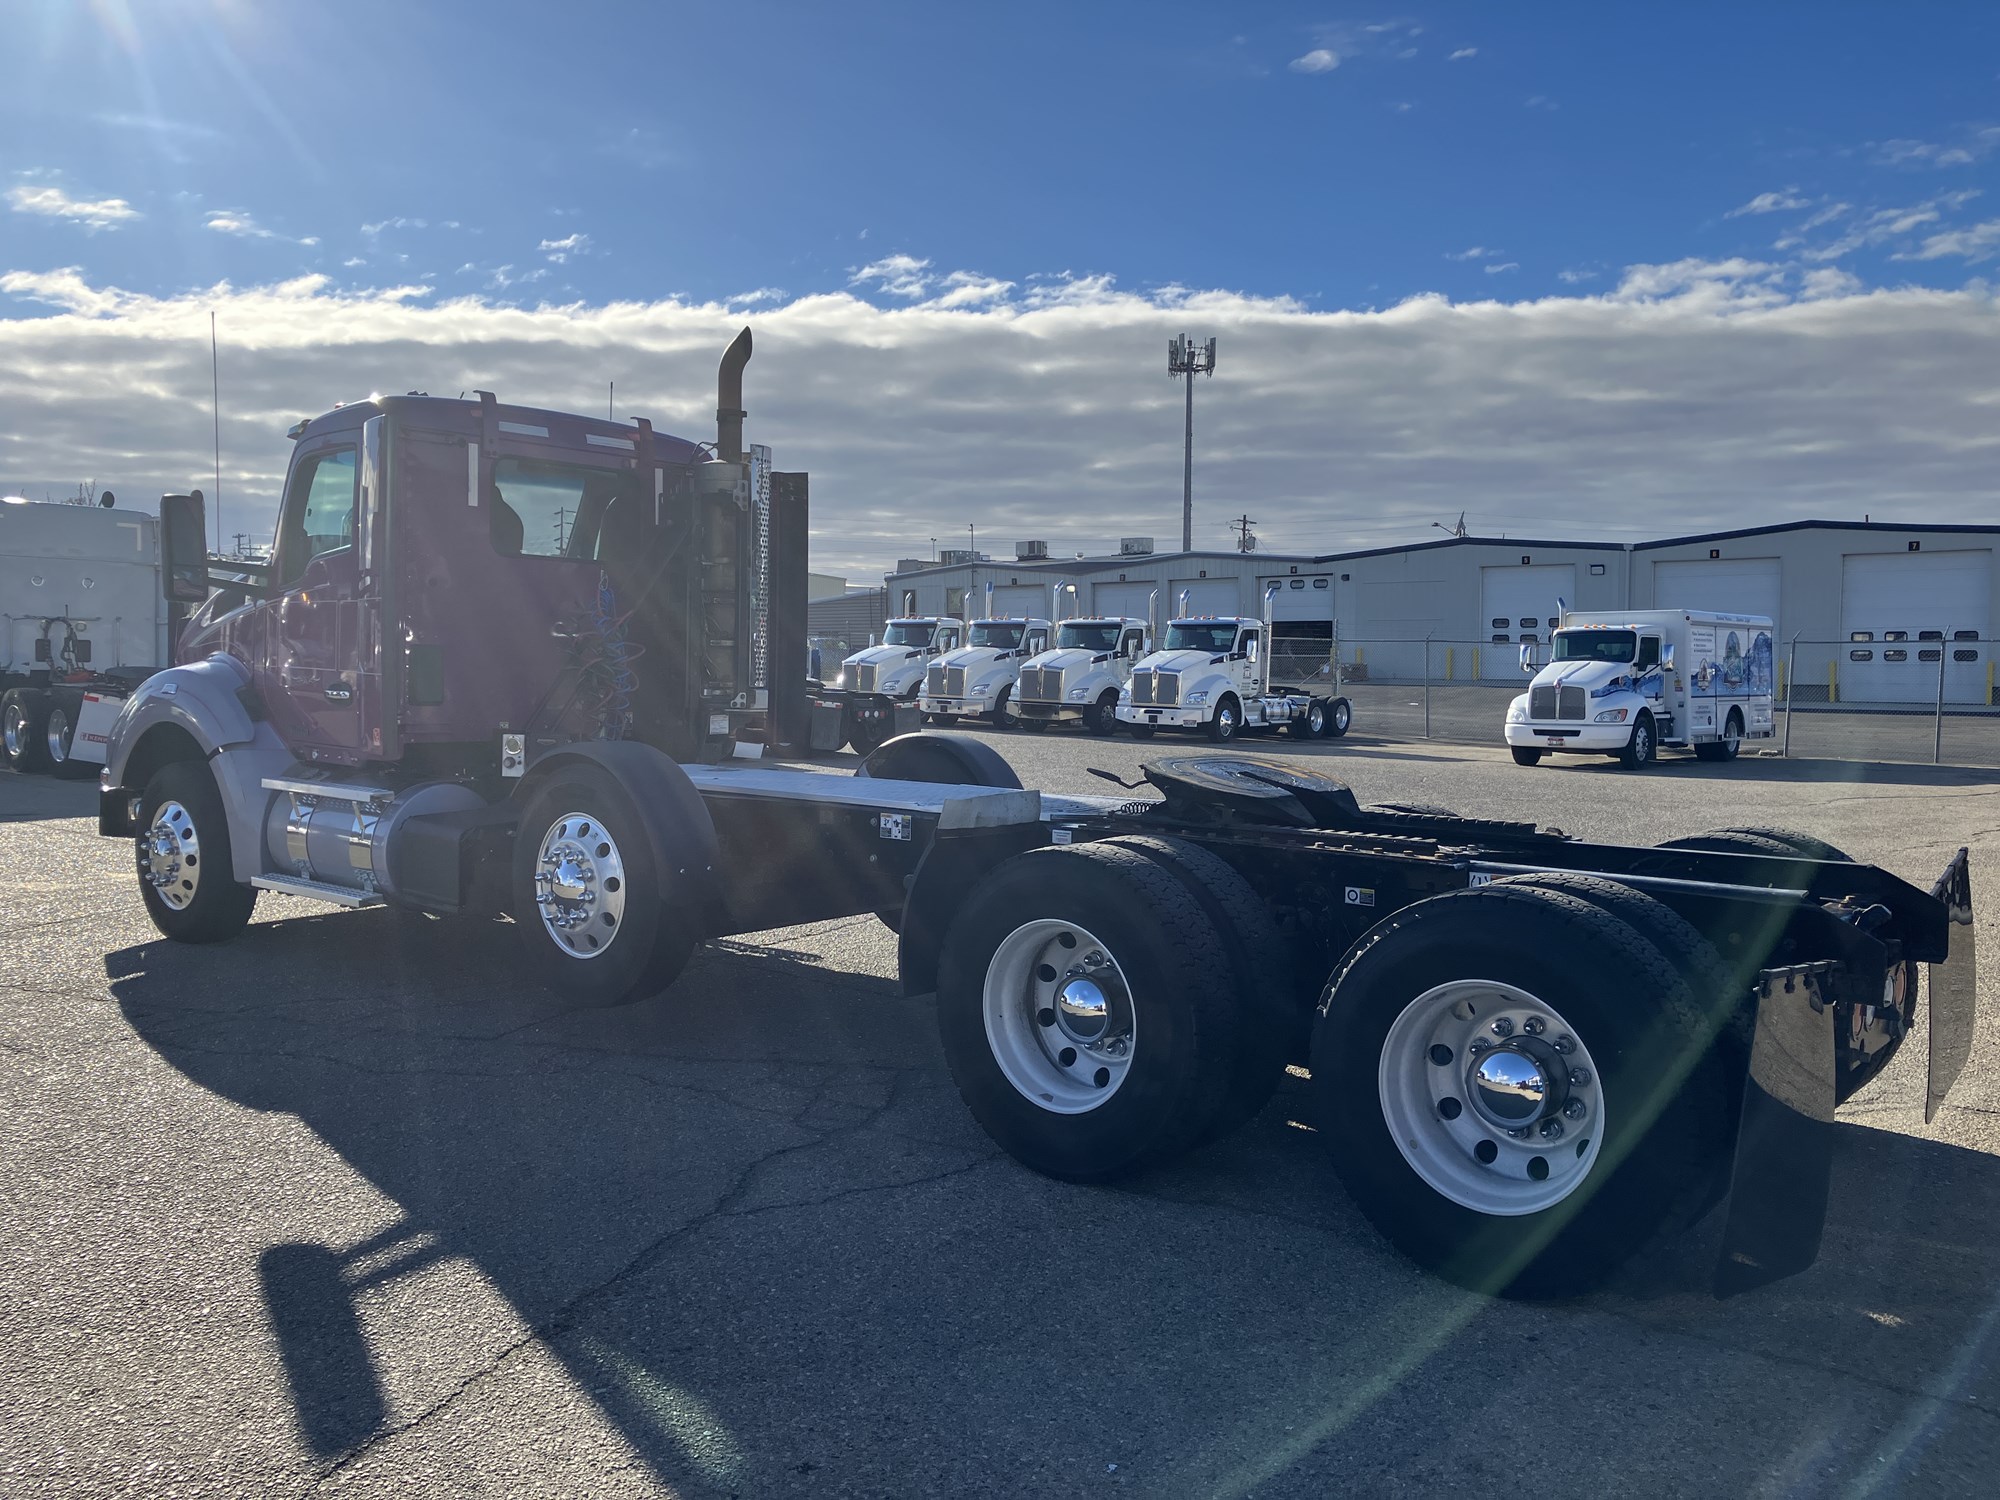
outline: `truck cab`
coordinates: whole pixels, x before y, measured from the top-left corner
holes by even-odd
[[[1533,766],[1549,753],[1608,754],[1634,769],[1651,763],[1660,747],[1689,748],[1702,760],[1733,760],[1744,740],[1773,735],[1772,621],[1757,616],[1669,610],[1609,615],[1564,611],[1551,638],[1549,661],[1537,669],[1529,647],[1523,647],[1523,669],[1535,673],[1527,692],[1512,700],[1504,733],[1516,763]]]
[[[1201,616],[1172,619],[1158,648],[1136,664],[1116,710],[1116,719],[1134,730],[1149,732],[1157,728],[1207,728],[1221,715],[1230,727],[1226,739],[1244,724],[1244,704],[1262,698],[1262,621],[1251,617]]]
[[[1045,619],[1022,617],[994,617],[973,621],[968,628],[966,646],[935,659],[928,668],[921,703],[923,713],[938,722],[951,721],[966,715],[986,715],[997,726],[1011,721],[1010,703],[1023,663],[1048,649],[1052,625]]]
[[[1038,730],[1056,723],[1079,722],[1099,736],[1115,733],[1118,698],[1136,663],[1147,651],[1145,622],[1130,617],[1104,617],[1064,619],[1056,628],[1054,646],[1023,664],[1013,701],[1023,727]]]

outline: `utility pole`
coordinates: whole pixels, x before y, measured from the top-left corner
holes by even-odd
[[[212,416],[214,444],[214,485],[215,531],[218,543],[222,532],[222,507],[219,468],[219,360],[216,335],[215,314],[211,309]]]
[[[1193,378],[1195,374],[1213,375],[1216,359],[1216,339],[1210,338],[1205,345],[1199,345],[1183,335],[1169,341],[1169,374],[1185,376],[1186,386],[1186,411],[1184,441],[1184,493],[1182,549],[1184,553],[1192,551],[1192,511],[1191,488],[1192,462],[1192,404]]]
[[[1257,544],[1257,539],[1250,529],[1256,523],[1245,514],[1230,524],[1238,530],[1237,550],[1245,554],[1255,551]]]

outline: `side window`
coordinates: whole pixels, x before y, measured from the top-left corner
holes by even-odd
[[[283,569],[280,586],[293,584],[313,557],[352,545],[356,494],[356,449],[339,447],[308,456],[294,473],[280,523],[279,548]]]
[[[1046,631],[1036,630],[1028,633],[1024,655],[1031,657],[1040,654],[1048,649]]]
[[[936,648],[940,653],[952,651],[958,649],[958,631],[954,629],[947,629],[938,632]]]
[[[1635,668],[1643,670],[1658,666],[1660,659],[1660,640],[1656,637],[1645,636],[1641,638]]]
[[[605,516],[615,500],[631,489],[631,474],[623,471],[505,456],[496,459],[486,498],[493,545],[501,554],[599,561],[604,554]]]

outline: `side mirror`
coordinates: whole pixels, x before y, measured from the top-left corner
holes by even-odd
[[[1536,670],[1533,657],[1533,646],[1524,642],[1520,647],[1519,654],[1519,663],[1522,671],[1532,673]]]
[[[163,590],[169,603],[198,605],[208,598],[209,587],[205,522],[205,498],[199,490],[187,494],[163,495],[160,505],[160,525],[163,560]]]
[[[1662,647],[1661,664],[1662,672],[1671,673],[1675,670],[1675,648],[1673,643],[1667,643]]]

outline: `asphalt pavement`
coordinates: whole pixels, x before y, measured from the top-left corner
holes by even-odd
[[[1972,1063],[1937,1122],[1922,1124],[1923,1034],[1841,1115],[1832,1212],[1820,1261],[1806,1274],[1725,1303],[1707,1293],[1717,1219],[1659,1247],[1602,1293],[1561,1305],[1504,1304],[1454,1290],[1405,1264],[1356,1213],[1332,1171],[1298,1077],[1239,1135],[1115,1189],[1052,1183],[1000,1156],[965,1114],[943,1065],[927,1000],[897,995],[892,940],[871,917],[710,944],[668,992],[626,1009],[579,1013],[520,979],[509,926],[340,911],[267,896],[242,938],[206,949],[160,941],[141,911],[126,845],[97,838],[89,787],[0,774],[0,1266],[0,1494],[871,1495],[1759,1494],[1991,1493],[2000,1451],[2000,1043],[1990,977]],[[2000,783],[1980,772],[1747,759],[1722,768],[1676,759],[1636,776],[1601,760],[1519,769],[1497,751],[1355,737],[1299,749],[1373,801],[1419,801],[1634,842],[1743,822],[1800,827],[1923,884],[1969,844],[1984,973],[1993,975]],[[1031,785],[1082,792],[1181,746],[1058,735],[993,737]]]

